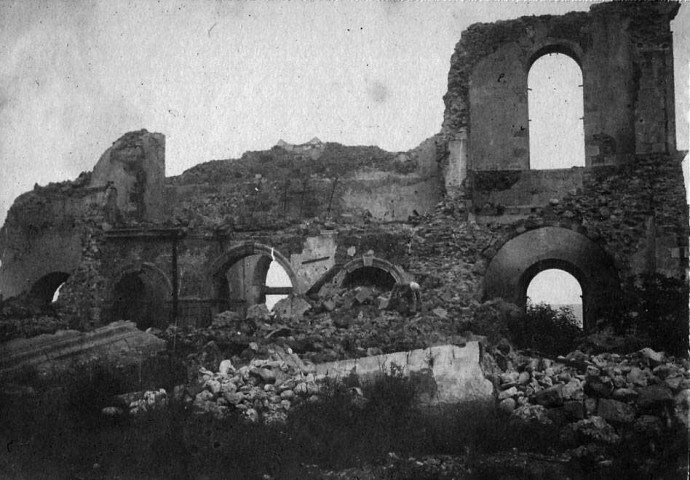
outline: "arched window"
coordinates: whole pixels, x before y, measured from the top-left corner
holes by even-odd
[[[556,269],[548,269],[542,271],[533,277],[527,289],[527,305],[544,303],[557,310],[564,307],[570,309],[573,313],[580,327],[583,327],[583,312],[582,289],[577,279],[572,275],[564,270]]]
[[[277,261],[272,261],[268,270],[265,281],[266,287],[266,294],[265,299],[266,305],[269,310],[272,310],[276,303],[283,299],[288,297],[288,295],[283,293],[270,293],[273,292],[278,292],[282,289],[288,288],[292,289],[292,284],[289,276],[283,267]]]
[[[234,310],[245,308],[251,305],[265,303],[270,311],[277,302],[286,297],[293,292],[293,285],[290,277],[283,266],[265,253],[244,256],[232,261],[225,266],[218,292],[223,308]]]
[[[528,77],[529,144],[531,169],[555,169],[585,166],[584,117],[582,72],[578,64],[568,55],[556,53],[547,53],[536,60],[531,66]]]
[[[52,272],[40,278],[32,287],[29,293],[31,300],[41,307],[47,306],[56,301],[58,296],[58,292],[69,276],[69,274],[64,272]]]

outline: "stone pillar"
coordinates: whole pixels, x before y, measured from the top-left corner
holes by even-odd
[[[467,149],[467,133],[465,129],[461,129],[448,144],[449,154],[449,160],[445,178],[445,184],[447,192],[456,192],[461,194],[465,194],[464,187],[464,182],[467,175],[468,154]]]

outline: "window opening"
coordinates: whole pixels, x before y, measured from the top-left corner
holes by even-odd
[[[272,310],[276,303],[290,294],[293,288],[289,275],[279,262],[275,261],[269,256],[265,254],[258,254],[244,257],[231,264],[225,273],[221,288],[221,299],[227,300],[227,308],[237,311],[252,305],[265,303],[268,309]]]
[[[582,71],[577,63],[568,55],[556,53],[550,53],[540,57],[532,64],[528,76],[529,145],[530,151],[530,169],[555,169],[585,166],[584,116]]]
[[[575,277],[566,271],[558,269],[547,269],[537,274],[531,281],[527,289],[527,305],[546,304],[557,310],[564,307],[569,308],[572,312],[576,320],[579,327],[583,328],[583,313],[582,290],[581,286]]]
[[[272,261],[269,267],[266,277],[266,285],[267,289],[266,300],[266,305],[268,310],[272,310],[276,303],[289,296],[286,294],[273,294],[267,292],[276,291],[271,289],[291,288],[292,286],[289,276],[283,267],[277,261]]]

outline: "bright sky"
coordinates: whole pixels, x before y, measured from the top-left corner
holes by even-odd
[[[543,56],[533,63],[528,75],[528,92],[530,168],[539,169],[569,168],[574,166],[585,167],[584,120],[584,107],[582,71],[577,63],[567,55],[555,53]]]
[[[292,284],[288,275],[278,262],[272,261],[267,272],[266,282],[266,286],[273,287],[291,287]],[[282,299],[287,297],[287,295],[266,295],[266,305],[269,310],[272,310],[275,304]]]
[[[541,272],[535,276],[528,286],[527,295],[530,299],[537,303],[541,301],[553,304],[576,304],[582,302],[582,293],[581,288],[575,277],[559,269],[548,269]],[[548,295],[543,293],[548,291]]]
[[[547,269],[537,274],[530,283],[527,290],[527,296],[530,303],[535,304],[544,303],[558,307],[565,306],[571,306],[574,315],[580,326],[582,326],[582,290],[580,284],[574,276],[562,270],[556,269]]]
[[[144,128],[166,134],[167,175],[173,175],[206,160],[236,157],[246,150],[268,149],[280,139],[299,144],[313,137],[351,145],[374,144],[393,151],[408,150],[440,130],[450,57],[462,31],[473,23],[537,14],[561,14],[571,10],[588,10],[590,2],[507,2],[471,1],[408,2],[244,1],[116,0],[112,1],[0,0],[0,223],[15,196],[39,184],[75,178],[82,171],[91,170],[104,150],[127,131]],[[688,149],[687,113],[690,48],[690,7],[684,5],[674,23],[680,149]]]

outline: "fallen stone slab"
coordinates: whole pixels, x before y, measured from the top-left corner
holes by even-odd
[[[27,339],[16,339],[0,345],[0,375],[10,375],[26,368],[34,368],[40,371],[59,368],[60,366],[96,360],[115,361],[122,363],[137,362],[166,349],[166,342],[151,334],[139,330],[132,321],[118,321],[90,332],[81,332],[73,330],[58,331],[54,334],[47,334]]]
[[[382,375],[400,374],[413,380],[418,388],[419,398],[421,406],[438,406],[473,400],[493,400],[493,385],[484,375],[480,365],[480,344],[476,341],[469,341],[463,346],[447,345],[415,350],[319,364],[315,365],[315,376],[317,380],[331,379],[340,380],[353,376],[357,377],[361,382],[371,381]]]

